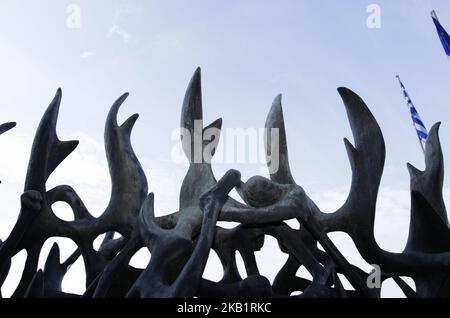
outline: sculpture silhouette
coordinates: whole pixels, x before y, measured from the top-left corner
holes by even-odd
[[[407,297],[450,297],[450,234],[446,210],[442,195],[444,164],[438,133],[439,124],[433,125],[426,144],[426,168],[423,172],[408,164],[411,177],[411,220],[407,245],[402,253],[387,252],[379,247],[373,235],[377,196],[385,160],[385,146],[382,133],[375,119],[361,98],[347,88],[338,88],[345,106],[355,142],[354,146],[344,139],[352,170],[352,181],[349,195],[345,203],[333,213],[323,213],[294,179],[290,171],[286,135],[280,96],[276,97],[267,117],[266,128],[279,130],[279,168],[270,174],[270,180],[257,175],[242,183],[239,172],[230,169],[218,182],[213,173],[210,160],[196,160],[192,149],[199,146],[202,152],[209,147],[213,156],[219,140],[218,135],[200,144],[182,135],[183,148],[190,164],[180,191],[179,211],[162,217],[154,217],[154,193],[148,194],[147,179],[131,145],[130,136],[138,115],[133,115],[120,126],[117,122],[117,112],[129,94],[124,94],[112,106],[106,120],[104,140],[112,187],[109,204],[98,218],[91,215],[74,189],[64,184],[47,191],[46,181],[59,164],[76,149],[79,141],[60,141],[55,133],[62,94],[60,88],[40,121],[32,147],[18,219],[8,238],[0,246],[0,288],[8,274],[12,257],[22,250],[26,250],[27,257],[22,277],[12,297],[380,297],[380,288],[370,288],[366,282],[370,274],[349,263],[328,237],[329,232],[343,231],[350,236],[362,257],[370,264],[378,264],[382,270],[381,281],[392,277]],[[220,118],[204,128],[200,69],[197,69],[187,89],[181,112],[181,128],[191,135],[196,135],[196,123],[200,123],[203,135],[210,127],[220,131],[223,122]],[[282,252],[288,254],[288,259],[271,284],[259,271],[254,253],[262,248],[266,234],[276,239]],[[86,274],[86,291],[82,296],[63,292],[61,286],[64,275],[79,256],[83,257]],[[58,244],[52,247],[43,270],[37,268],[43,243],[51,237],[67,237],[78,246],[69,258],[61,263]],[[223,277],[218,283],[207,280],[202,277],[211,248],[216,252],[223,266]],[[129,263],[134,254],[143,247],[147,247],[151,254],[150,262],[144,270],[132,267]],[[74,214],[74,221],[63,221],[52,212],[54,202],[67,202]],[[242,256],[248,278],[242,279],[237,267],[236,251]],[[230,221],[240,223],[234,229],[225,229],[216,225],[217,221]],[[296,273],[302,265],[311,275],[313,280],[298,277]],[[355,290],[345,290],[338,274],[343,274]],[[105,237],[98,251],[93,248],[93,240],[104,233]],[[265,146],[268,157],[276,141],[268,136]],[[405,283],[400,276],[412,277],[416,285],[415,291]],[[245,203],[240,203],[228,195],[234,187]],[[290,219],[297,219],[301,228],[293,229],[284,222]],[[0,134],[12,128],[14,123],[0,125]],[[114,240],[114,233],[120,233],[121,237]],[[296,296],[290,296],[295,292],[302,292]]]

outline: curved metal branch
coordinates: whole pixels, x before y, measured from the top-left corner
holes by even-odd
[[[281,94],[276,97],[268,114],[265,125],[266,130],[265,135],[266,139],[265,148],[267,159],[267,163],[272,181],[282,184],[294,184],[296,183],[293,178],[290,169],[288,156],[287,141],[284,122],[284,118],[281,104],[282,96]]]
[[[148,188],[146,176],[132,148],[130,138],[132,129],[138,117],[138,113],[128,118],[120,127],[117,122],[117,116],[119,109],[129,94],[125,93],[112,106],[107,118],[105,128],[105,147],[112,185],[111,196],[107,209],[101,218],[104,222],[120,229],[121,232],[130,232],[133,224],[131,223],[132,217],[136,217],[139,213],[140,208],[147,194]]]
[[[32,147],[25,184],[25,191],[30,190],[35,190],[41,192],[41,194],[45,193],[45,183],[50,175],[56,168],[78,145],[78,141],[67,141],[63,142],[58,139],[56,132],[56,127],[62,95],[61,89],[58,89],[56,94],[53,100],[48,107],[38,127]]]
[[[2,124],[0,126],[0,135],[8,131],[16,126],[16,123],[14,122],[10,122]]]

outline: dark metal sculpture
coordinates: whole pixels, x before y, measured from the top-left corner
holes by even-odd
[[[117,112],[129,94],[122,95],[113,105],[107,117],[105,129],[105,147],[112,185],[110,202],[99,218],[93,217],[73,188],[64,184],[47,191],[46,182],[49,176],[78,145],[78,141],[60,141],[55,133],[62,93],[59,89],[41,120],[33,143],[18,220],[10,235],[0,247],[0,287],[8,274],[12,257],[23,249],[28,253],[22,277],[12,297],[289,297],[295,292],[302,292],[297,297],[380,297],[380,287],[372,288],[366,283],[369,275],[346,260],[326,234],[340,230],[351,237],[362,257],[370,264],[377,264],[382,269],[381,281],[392,277],[408,297],[450,297],[450,234],[446,210],[442,195],[444,167],[438,133],[439,123],[431,129],[426,148],[426,168],[423,172],[408,164],[411,177],[411,221],[408,241],[403,253],[391,253],[379,248],[374,236],[374,224],[377,196],[385,160],[385,146],[383,136],[375,119],[361,98],[347,88],[339,88],[344,103],[355,141],[354,147],[346,138],[345,142],[352,170],[352,184],[347,201],[334,213],[323,213],[295,181],[290,171],[286,136],[280,95],[274,101],[266,122],[266,129],[278,128],[279,134],[279,169],[271,171],[270,180],[256,175],[243,184],[238,171],[230,170],[217,182],[208,159],[195,160],[192,149],[199,145],[190,139],[182,138],[183,147],[190,165],[180,191],[180,211],[161,217],[155,217],[153,193],[148,194],[147,179],[131,145],[130,136],[138,115],[133,115],[120,126],[117,122]],[[202,132],[210,128],[221,129],[223,120],[219,119],[203,128],[200,68],[189,83],[182,108],[181,127],[191,135],[196,134],[196,122],[201,124]],[[267,234],[278,241],[281,251],[290,256],[272,283],[259,273],[255,252],[261,249]],[[66,271],[79,257],[83,257],[86,273],[86,291],[82,296],[62,292],[61,284]],[[58,244],[52,247],[43,270],[37,268],[42,245],[51,237],[65,237],[74,241],[78,247],[68,259],[61,263]],[[223,266],[223,278],[218,282],[207,281],[202,276],[211,248],[217,253]],[[142,247],[147,247],[151,254],[150,262],[143,271],[128,264],[133,255]],[[74,221],[63,221],[52,212],[52,204],[60,201],[68,203],[74,214]],[[212,156],[220,139],[218,135],[206,142],[201,139],[201,151],[210,146]],[[239,273],[236,261],[236,251],[242,256],[247,274],[244,280]],[[239,226],[226,230],[216,225],[218,220],[238,222]],[[296,273],[302,265],[314,279],[299,278]],[[343,274],[355,289],[349,291],[344,288],[338,274]],[[104,233],[105,237],[98,251],[93,248],[93,240]],[[235,187],[245,204],[232,199],[228,194]],[[405,283],[400,276],[412,277],[416,285],[415,291]],[[293,229],[284,222],[290,219],[298,219],[301,228]],[[265,151],[270,154],[274,141],[268,135]],[[0,134],[11,128],[14,124],[0,125]],[[114,240],[114,233],[122,236]]]

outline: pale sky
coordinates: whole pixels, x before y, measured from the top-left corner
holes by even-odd
[[[206,123],[222,116],[225,128],[262,128],[273,97],[282,92],[291,166],[295,179],[325,212],[335,210],[345,201],[350,184],[350,169],[342,139],[351,136],[345,110],[335,88],[345,86],[355,91],[364,99],[379,122],[385,138],[387,153],[375,229],[377,240],[384,249],[401,252],[405,244],[409,221],[409,177],[405,165],[408,161],[423,169],[423,158],[407,108],[395,76],[400,75],[427,127],[442,120],[440,134],[445,158],[450,154],[450,114],[447,110],[450,91],[447,86],[449,62],[442,48],[430,17],[430,10],[435,9],[444,27],[450,28],[450,3],[436,0],[356,1],[261,1],[255,0],[177,1],[34,1],[2,0],[0,4],[0,85],[2,92],[0,107],[0,122],[17,121],[19,126],[0,137],[0,170],[2,211],[0,215],[0,238],[6,238],[16,219],[33,135],[42,114],[59,86],[64,90],[58,132],[61,139],[80,139],[80,146],[49,179],[49,187],[63,183],[72,184],[93,214],[100,215],[108,202],[110,184],[103,147],[103,127],[109,107],[125,91],[132,93],[119,113],[122,120],[137,111],[141,115],[131,136],[134,148],[147,174],[150,191],[155,192],[157,213],[164,214],[178,210],[178,192],[187,166],[174,163],[171,157],[174,142],[170,137],[178,126],[182,100],[190,77],[197,66],[202,66],[204,113]],[[284,262],[286,256],[274,252],[275,242],[270,239],[258,256],[262,272],[271,279]],[[217,178],[230,168],[240,169],[244,180],[260,172],[260,164],[227,164],[214,165]],[[346,235],[333,234],[336,241],[350,261],[367,269]],[[80,261],[64,283],[66,291],[83,292],[83,280],[76,279],[82,268]],[[81,10],[81,27],[76,29],[67,27],[67,6],[75,3]],[[369,29],[367,7],[374,3],[381,7],[381,29]],[[6,296],[14,289],[20,269],[13,270],[2,290]],[[212,278],[220,278],[220,266],[213,257],[205,275]],[[450,187],[447,177],[445,183],[445,200],[449,201]],[[400,295],[391,285],[384,296]],[[143,267],[146,261],[144,253],[135,263]],[[51,242],[41,254],[44,261]],[[61,255],[69,255],[72,249],[66,248]],[[24,258],[20,255],[14,260],[19,264]]]

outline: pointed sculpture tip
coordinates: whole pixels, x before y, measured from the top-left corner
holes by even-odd
[[[282,95],[281,93],[277,95],[274,100],[274,103],[281,104],[282,100]]]
[[[193,123],[190,123],[196,120],[202,120],[203,116],[202,107],[202,100],[201,77],[200,68],[197,68],[191,78],[187,87],[183,101],[182,107],[181,118],[181,128],[193,127]]]
[[[346,87],[340,87],[337,89],[342,99],[347,100],[351,98],[355,98],[360,99],[362,98],[356,93],[350,89]]]
[[[266,118],[266,122],[265,127],[268,128],[273,128],[277,127],[278,128],[283,127],[283,131],[284,129],[284,119],[282,106],[281,101],[282,103],[282,94],[278,94],[273,101],[269,111]]]
[[[338,90],[338,92],[342,98],[349,97],[347,96],[355,94],[354,92],[349,89],[345,87],[340,87],[336,90]]]
[[[139,114],[137,113],[136,113],[132,115],[126,120],[129,121],[130,121],[134,124],[137,120],[139,118]]]
[[[439,137],[441,122],[437,122],[432,126],[430,130],[427,138],[425,141],[425,145],[428,145],[429,141],[431,144],[432,140],[433,139],[429,138],[430,136],[431,135],[435,135],[439,144]],[[426,149],[428,148],[426,146],[425,148],[425,153],[427,153]]]
[[[54,100],[56,102],[59,104],[61,102],[62,98],[62,89],[60,88],[58,88],[55,95]]]
[[[118,127],[117,116],[120,108],[129,95],[128,91],[122,95],[114,102],[109,111],[106,122],[105,131],[113,127]]]
[[[9,123],[0,124],[0,135],[10,130],[16,126],[16,122],[7,122]]]
[[[53,99],[58,100],[60,101],[62,97],[62,89],[60,88],[58,88],[56,92],[55,97],[55,98]]]
[[[272,113],[276,111],[282,110],[282,94],[278,94],[274,99],[272,105],[271,110],[270,108],[269,114]]]
[[[130,135],[133,128],[136,122],[139,117],[139,114],[136,113],[131,116],[120,126],[126,133],[126,134]]]
[[[431,126],[431,127],[428,133],[428,137],[431,135],[434,134],[439,134],[440,126],[441,126],[441,122],[438,122]],[[427,142],[428,140],[428,139],[427,137]]]
[[[185,97],[186,99],[186,96],[189,96],[189,93],[196,92],[196,93],[200,93],[201,91],[201,70],[199,66],[195,71],[191,78],[189,83],[188,86]]]
[[[435,124],[436,128],[436,130],[439,130],[442,123],[443,122],[438,121],[440,122],[438,122]]]
[[[356,93],[350,89],[345,87],[339,87],[338,90],[340,96],[343,102],[345,107],[349,112],[350,108],[354,114],[354,112],[365,113],[370,117],[370,120],[375,120],[372,115],[370,111],[366,105],[363,99]],[[360,122],[354,118],[353,120],[353,124]]]
[[[129,96],[129,93],[127,92],[123,94],[122,94],[116,101],[113,106],[114,109],[114,106],[118,108],[117,109],[120,107]]]
[[[201,68],[199,67],[198,66],[194,73],[192,79],[192,83],[200,83],[201,81]]]
[[[441,122],[438,122],[434,124],[429,131],[429,133],[428,137],[432,134],[434,133],[435,134],[439,135],[440,125],[441,127]],[[427,139],[428,141],[428,138]]]
[[[410,163],[406,163],[407,169],[410,175],[410,178],[415,178],[423,172],[421,171],[414,166]]]
[[[209,125],[204,129],[209,128],[214,127],[212,128],[217,128],[221,129],[223,123],[223,119],[222,118],[218,118]]]
[[[56,256],[57,256],[58,260],[59,260],[60,251],[59,246],[56,242],[52,245],[52,247],[50,251],[49,255]]]
[[[55,95],[48,108],[47,111],[53,112],[54,116],[57,116],[59,112],[60,104],[61,106],[62,96],[62,92],[61,88],[58,88]]]

